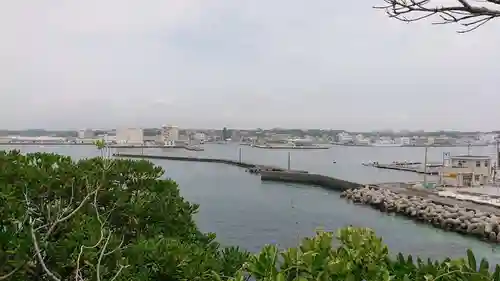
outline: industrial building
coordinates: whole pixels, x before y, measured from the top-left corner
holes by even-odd
[[[116,140],[117,144],[143,145],[142,144],[144,143],[144,138],[143,129],[139,128],[122,128],[116,130]]]
[[[179,141],[179,127],[170,125],[163,125],[161,129],[161,133],[160,138],[162,143],[163,142],[165,146],[174,146],[177,144],[175,143]]]

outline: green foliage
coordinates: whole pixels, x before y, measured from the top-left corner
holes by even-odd
[[[100,157],[73,162],[71,158],[54,154],[38,153],[23,155],[16,151],[8,152],[0,151],[0,280],[204,280],[212,280],[214,275],[233,276],[248,257],[247,253],[234,248],[223,248],[214,241],[215,235],[200,233],[191,217],[199,207],[185,201],[179,194],[178,186],[172,181],[160,179],[163,175],[163,170],[146,161],[119,160]]]
[[[241,281],[246,280],[250,277],[257,281],[316,281],[345,280],[360,281],[364,280],[377,281],[408,281],[412,280],[439,281],[465,280],[476,281],[489,280],[500,281],[500,268],[497,264],[495,272],[490,272],[488,263],[485,259],[478,265],[472,252],[467,251],[467,259],[446,260],[439,262],[429,260],[425,262],[418,258],[415,264],[411,256],[405,257],[400,253],[395,260],[389,256],[388,249],[371,229],[357,228],[348,227],[338,231],[337,236],[339,244],[336,248],[332,246],[334,235],[328,232],[319,231],[315,237],[303,239],[300,245],[296,248],[292,248],[279,252],[276,246],[268,245],[263,248],[261,252],[252,257],[231,281]]]

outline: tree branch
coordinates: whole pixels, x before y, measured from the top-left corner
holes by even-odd
[[[82,272],[81,261],[85,249],[95,249],[99,247],[98,256],[95,267],[96,271],[96,280],[101,281],[102,268],[103,260],[108,256],[118,251],[123,249],[124,238],[123,235],[119,244],[113,249],[108,250],[113,233],[112,229],[106,229],[106,212],[101,215],[98,203],[98,195],[103,185],[100,185],[96,188],[91,187],[87,180],[86,187],[88,191],[85,197],[77,204],[74,197],[75,193],[74,186],[72,186],[71,197],[65,207],[63,207],[63,199],[57,198],[49,203],[46,208],[33,203],[30,199],[28,193],[28,187],[24,193],[26,209],[26,217],[29,221],[31,235],[34,252],[32,259],[36,259],[49,279],[56,281],[61,281],[61,277],[57,274],[49,269],[44,258],[45,253],[41,250],[59,225],[72,218],[87,204],[93,199],[92,205],[99,225],[100,236],[98,241],[94,245],[90,246],[81,245],[77,259],[74,273],[75,281],[83,281],[85,277]],[[117,278],[128,265],[124,265],[117,263],[117,268],[111,280],[116,280]],[[26,264],[26,262],[6,275],[0,277],[0,281],[10,278]],[[42,246],[41,248],[37,236],[41,237]],[[38,234],[40,230],[45,230],[47,232]],[[112,209],[107,215],[111,215]]]
[[[438,16],[440,20],[432,24],[447,24],[458,23],[465,28],[456,32],[460,33],[464,33],[472,31],[482,26],[491,20],[500,17],[500,0],[483,0],[489,6],[480,6],[476,4],[472,4],[467,0],[456,0],[456,5],[438,5],[436,0],[383,0],[386,5],[379,6],[375,6],[376,9],[383,9],[390,18],[394,18],[406,22],[411,22],[420,20],[434,16]]]
[[[55,281],[62,281],[57,276],[48,269],[41,254],[41,253],[35,233],[33,226],[33,220],[30,220],[30,226],[31,234],[33,245],[35,249],[35,254],[44,271],[45,271],[47,275]]]

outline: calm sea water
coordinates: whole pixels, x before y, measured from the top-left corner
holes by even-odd
[[[334,230],[347,225],[363,226],[373,228],[390,247],[392,251],[432,258],[442,258],[448,256],[464,256],[466,248],[471,248],[480,257],[485,257],[492,263],[500,263],[500,247],[492,245],[453,233],[440,230],[399,217],[386,215],[367,207],[351,204],[340,198],[338,193],[318,188],[292,184],[262,183],[258,176],[251,175],[239,168],[218,164],[155,160],[154,163],[163,167],[166,171],[165,176],[177,181],[182,195],[190,201],[200,204],[200,211],[195,218],[202,230],[217,233],[219,241],[227,245],[238,245],[255,252],[265,244],[275,242],[284,247],[295,246],[299,238],[312,235],[316,228]],[[292,151],[292,168],[307,170],[357,182],[380,182],[421,180],[420,176],[411,173],[380,170],[362,166],[360,162],[377,161],[381,162],[404,161],[424,161],[424,148],[361,148],[340,146],[327,150],[305,151]],[[151,154],[184,155],[238,159],[238,147],[231,145],[207,145],[202,153],[175,149],[125,150],[119,151]],[[288,151],[266,150],[242,147],[242,160],[250,162],[275,165],[286,167]],[[75,146],[54,147],[21,146],[15,147],[23,152],[43,151],[64,154],[77,158],[95,156],[99,154],[93,147]],[[441,161],[442,153],[449,151],[453,154],[467,153],[467,148],[429,148],[429,161]],[[473,147],[472,154],[494,155],[494,147]]]

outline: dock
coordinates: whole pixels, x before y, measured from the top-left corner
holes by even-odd
[[[367,164],[363,163],[362,165],[381,169],[397,170],[398,171],[411,172],[420,174],[435,175],[439,175],[439,170],[435,169],[439,167],[433,165],[428,165],[427,167],[427,171],[424,171],[423,167],[421,167],[421,163],[415,162],[416,163],[404,164],[399,163],[391,164],[383,164],[375,163]]]

